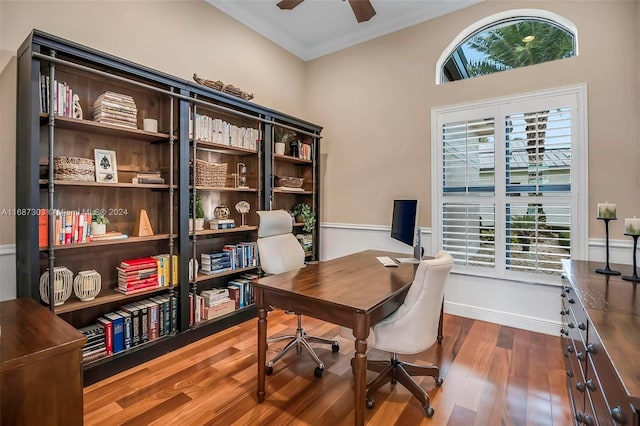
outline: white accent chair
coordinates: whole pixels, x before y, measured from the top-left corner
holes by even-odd
[[[434,412],[428,393],[414,381],[410,376],[432,376],[439,387],[444,381],[439,373],[439,367],[434,365],[418,365],[398,360],[398,354],[415,354],[425,351],[435,344],[438,337],[438,331],[445,284],[453,263],[453,258],[447,252],[441,251],[431,260],[424,260],[420,262],[413,282],[402,305],[390,315],[371,328],[369,347],[384,351],[390,352],[390,361],[367,360],[367,369],[380,373],[367,385],[366,394],[367,408],[373,408],[374,402],[372,396],[378,389],[389,381],[393,384],[399,382],[413,394],[421,402],[427,417],[433,416]]]
[[[272,211],[256,211],[260,218],[257,243],[261,268],[267,274],[277,274],[301,268],[306,266],[304,262],[305,257],[304,250],[292,232],[292,219],[290,214],[282,209]],[[311,342],[331,345],[333,352],[339,352],[339,345],[337,341],[315,336],[307,335],[301,325],[301,315],[296,313],[297,317],[297,327],[295,335],[278,336],[269,338],[268,343],[284,340],[289,340],[286,346],[271,360],[266,364],[266,374],[270,375],[273,371],[273,364],[294,347],[299,355],[304,348],[317,364],[314,375],[321,378],[325,366],[311,346]]]

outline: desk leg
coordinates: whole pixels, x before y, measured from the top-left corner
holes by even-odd
[[[443,318],[444,298],[441,305],[440,317],[439,320],[438,328],[437,343],[441,345],[443,338]]]
[[[257,397],[259,403],[263,402],[265,397],[265,383],[266,361],[266,354],[267,344],[266,340],[267,320],[267,309],[259,303],[258,314],[258,380]],[[256,295],[256,301],[262,301],[262,294],[259,290]]]
[[[369,332],[368,322],[363,318],[357,318],[353,331],[355,339],[355,349],[354,360],[355,368],[354,409],[354,424],[357,426],[363,426],[365,423],[365,407],[366,389],[367,367],[367,339]]]

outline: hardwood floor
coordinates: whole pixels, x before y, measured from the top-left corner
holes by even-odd
[[[267,399],[259,405],[256,398],[257,320],[253,319],[85,388],[84,393],[84,419],[86,425],[343,425],[353,424],[353,383],[350,360],[354,352],[353,342],[339,336],[338,327],[309,317],[303,317],[306,333],[338,339],[341,348],[339,353],[332,353],[329,346],[315,346],[326,367],[323,377],[318,379],[312,374],[316,364],[306,355],[288,354],[274,366],[274,374],[267,378]],[[442,387],[435,387],[432,378],[416,378],[430,394],[435,413],[432,419],[425,418],[421,405],[400,385],[385,385],[375,395],[375,407],[366,411],[368,425],[571,425],[571,416],[565,382],[565,372],[559,338],[445,314],[444,343],[416,356],[400,358],[414,362],[439,364],[444,381]],[[290,332],[296,328],[296,317],[277,310],[269,314],[268,336]],[[387,359],[387,354],[373,350],[369,352],[370,359]],[[278,343],[269,346],[268,359],[284,344]],[[376,375],[370,371],[369,380]]]

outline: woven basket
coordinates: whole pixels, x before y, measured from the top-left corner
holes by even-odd
[[[195,171],[196,175],[195,182],[195,186],[225,187],[226,183],[227,163],[212,163],[199,159],[195,159]]]
[[[54,158],[54,180],[95,181],[95,163],[93,159],[74,157],[59,156]]]
[[[294,177],[288,177],[284,176],[280,177],[276,176],[276,186],[280,187],[301,188],[304,182],[304,178]]]

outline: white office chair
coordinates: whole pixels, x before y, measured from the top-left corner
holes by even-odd
[[[257,243],[261,268],[266,274],[276,274],[304,267],[304,260],[305,256],[303,248],[292,233],[292,219],[289,213],[283,210],[257,211],[260,218]],[[309,342],[327,344],[331,345],[333,352],[339,352],[339,345],[337,341],[315,336],[307,335],[301,326],[301,315],[296,313],[298,323],[295,335],[288,335],[269,338],[267,342],[271,343],[282,340],[290,340],[287,344],[266,366],[266,374],[270,375],[273,371],[273,365],[286,353],[294,347],[299,355],[304,348],[317,364],[313,374],[317,377],[321,377],[324,370],[324,365],[311,346]]]
[[[439,367],[432,365],[427,366],[403,362],[398,359],[398,354],[414,354],[422,352],[433,346],[437,339],[441,307],[445,284],[453,263],[453,258],[446,252],[440,251],[433,260],[422,260],[419,265],[413,282],[402,305],[390,315],[372,327],[368,346],[391,353],[390,361],[367,360],[367,369],[381,373],[366,386],[367,408],[373,408],[374,402],[372,395],[382,386],[391,380],[392,385],[398,381],[420,401],[428,418],[434,415],[434,409],[430,405],[429,395],[410,376],[432,376],[439,387],[444,381],[439,373]]]

